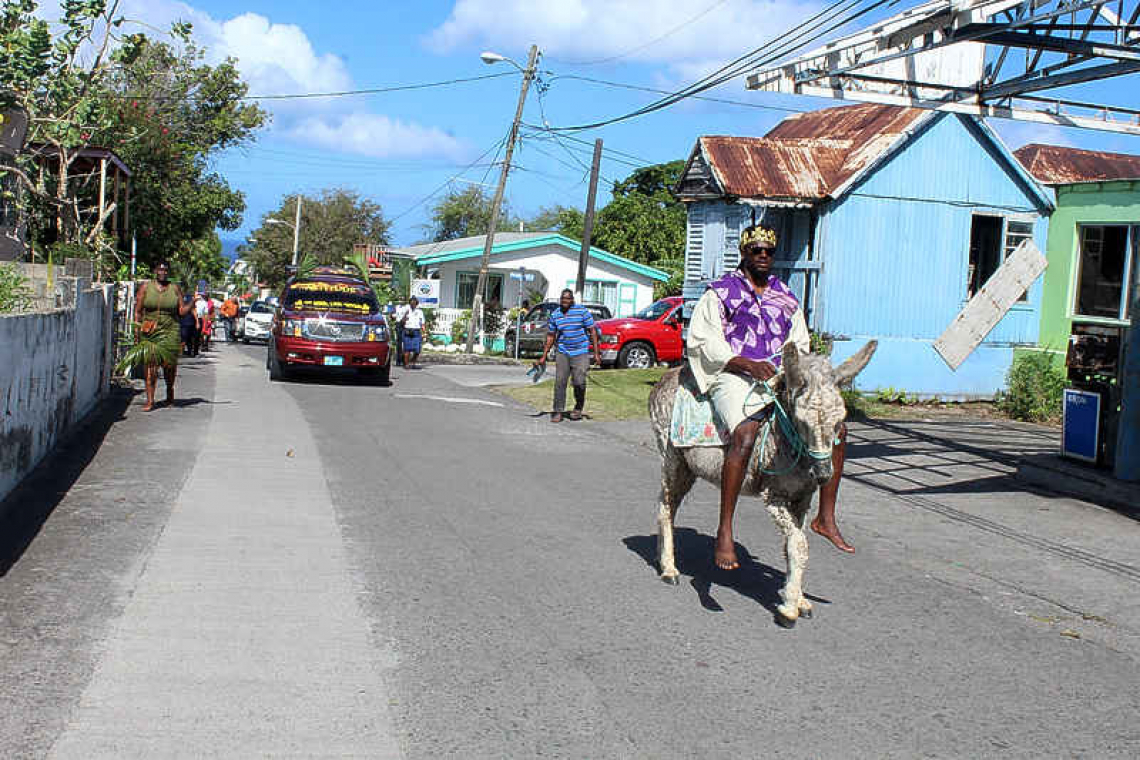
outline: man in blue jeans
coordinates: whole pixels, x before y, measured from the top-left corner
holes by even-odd
[[[600,367],[600,338],[592,316],[585,308],[575,305],[573,292],[568,288],[561,292],[559,308],[553,311],[548,320],[546,341],[538,365],[545,364],[548,352],[557,340],[556,371],[553,408],[551,422],[558,423],[562,421],[566,398],[567,381],[572,380],[576,406],[570,414],[572,421],[581,419],[585,401],[587,371],[589,367],[591,348],[594,360]]]

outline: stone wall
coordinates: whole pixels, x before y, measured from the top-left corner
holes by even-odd
[[[0,449],[0,500],[57,445],[68,435],[108,392],[114,361],[113,285],[90,286],[86,279],[58,277],[69,306],[16,315],[0,315]]]

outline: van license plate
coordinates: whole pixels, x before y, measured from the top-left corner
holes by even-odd
[[[343,357],[341,356],[328,355],[324,357],[324,365],[329,366],[343,366]]]

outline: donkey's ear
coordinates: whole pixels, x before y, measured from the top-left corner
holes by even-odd
[[[790,341],[783,346],[782,353],[782,366],[786,379],[787,388],[797,388],[804,384],[804,380],[800,364],[800,354],[795,344]]]
[[[842,385],[848,383],[866,367],[877,348],[877,340],[871,340],[861,349],[835,369],[836,385]]]

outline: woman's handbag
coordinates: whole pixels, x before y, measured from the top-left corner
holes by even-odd
[[[157,318],[157,308],[156,310],[155,319],[145,319],[140,323],[139,332],[142,334],[149,334],[156,330],[158,325]],[[147,285],[143,284],[143,300],[145,301]]]

